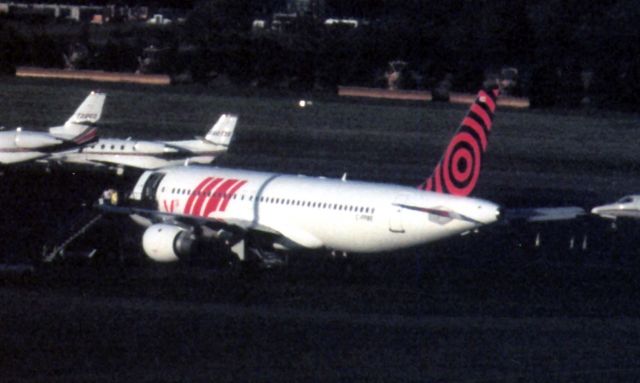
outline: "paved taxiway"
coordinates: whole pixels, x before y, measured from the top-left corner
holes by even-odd
[[[40,271],[28,280],[6,280],[0,287],[0,373],[6,381],[107,381],[116,380],[163,381],[294,381],[301,380],[340,381],[620,381],[640,378],[640,314],[636,223],[624,223],[613,233],[607,223],[591,220],[518,230],[499,227],[401,253],[354,259],[352,264],[310,256],[292,260],[289,268],[244,280],[201,269],[157,269],[142,261],[123,261],[118,258],[140,255],[136,231],[127,221],[107,220],[78,246],[96,246],[111,259],[104,264],[58,265]],[[507,112],[504,119],[499,114],[478,194],[508,206],[571,204],[587,207],[640,189],[640,180],[629,158],[595,161],[589,144],[568,140],[560,149],[528,147],[526,135],[511,130],[524,125],[531,136],[549,132],[520,122],[523,114]],[[279,132],[276,127],[254,126],[255,115],[242,116],[239,137],[222,164],[335,176],[351,170],[349,177],[407,183],[418,181],[425,173],[425,148],[417,141],[405,139],[406,131],[365,133],[341,124],[344,140],[333,140],[325,127]],[[0,241],[3,258],[14,261],[39,255],[45,242],[81,211],[81,202],[90,203],[115,180],[112,175],[29,170],[5,173],[0,188],[4,202]],[[588,233],[589,251],[567,248],[571,237],[582,238]],[[543,232],[541,249],[531,249],[536,232]],[[463,110],[454,110],[453,125]]]

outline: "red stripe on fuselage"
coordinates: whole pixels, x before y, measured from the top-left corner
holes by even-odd
[[[86,130],[74,139],[74,142],[79,145],[87,142],[92,140],[93,139],[97,136],[97,128],[88,128],[90,129]]]
[[[184,211],[183,209],[184,214],[190,214],[192,206],[196,197],[202,189],[212,178],[213,177],[208,177],[201,181],[189,197],[185,206]]]
[[[204,212],[201,216],[208,217],[210,213],[217,211],[219,205],[221,200],[231,187],[239,181],[236,179],[229,179],[222,183],[217,189],[209,200]]]
[[[223,201],[221,206],[220,207],[219,211],[220,211],[224,212],[230,200],[235,194],[243,185],[247,183],[247,181],[240,181],[229,190],[228,195]]]
[[[201,209],[205,202],[209,196],[209,194],[216,193],[211,191],[220,184],[224,179],[222,178],[217,178],[211,180],[206,186],[203,190],[200,196],[197,200],[191,212],[191,214],[196,216],[200,216]],[[208,198],[210,199],[214,197]]]

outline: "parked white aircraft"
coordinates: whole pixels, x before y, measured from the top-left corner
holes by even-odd
[[[622,198],[615,203],[603,205],[595,207],[591,210],[592,214],[598,215],[604,218],[612,219],[623,218],[633,218],[637,219],[640,218],[640,195],[630,195]]]
[[[242,261],[255,260],[270,261],[278,251],[301,249],[325,249],[333,251],[370,253],[394,250],[427,243],[473,230],[496,221],[500,214],[499,206],[491,202],[469,197],[477,182],[499,92],[497,89],[481,90],[432,175],[419,188],[388,184],[331,179],[213,167],[193,166],[174,167],[144,172],[129,196],[128,206],[117,206],[103,201],[100,206],[107,212],[130,214],[138,222],[148,226],[142,239],[144,251],[153,260],[163,262],[174,261],[190,255],[198,241],[212,238],[224,242]]]
[[[67,150],[88,143],[97,138],[97,128],[90,126],[100,119],[106,95],[102,93],[91,92],[88,96],[64,125],[57,127],[50,128],[48,132],[29,131],[18,128],[14,131],[6,131],[0,132],[0,165],[5,165],[45,158],[58,151]]]
[[[234,115],[223,114],[205,136],[191,140],[173,141],[147,141],[124,139],[101,138],[95,143],[52,155],[50,160],[62,163],[70,163],[102,167],[106,166],[116,168],[121,174],[125,167],[144,169],[155,169],[172,165],[191,163],[207,164],[212,162],[215,157],[227,151],[234,132],[238,117]]]

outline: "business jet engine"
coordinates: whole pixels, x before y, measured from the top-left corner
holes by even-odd
[[[58,145],[62,143],[63,141],[47,134],[36,132],[23,131],[19,127],[16,131],[14,140],[15,146],[19,148],[30,149],[35,149],[48,146]]]
[[[194,250],[195,239],[194,235],[184,228],[179,226],[168,224],[154,224],[146,229],[142,239],[144,252],[148,257],[157,262],[174,262],[189,257]]]

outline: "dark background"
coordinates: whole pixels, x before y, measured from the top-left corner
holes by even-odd
[[[635,1],[465,1],[461,0],[440,2],[381,0],[375,1],[311,1],[310,4],[324,3],[325,7],[297,8],[294,1],[218,0],[186,2],[118,2],[119,5],[146,5],[159,12],[171,6],[186,21],[161,27],[116,20],[103,26],[37,17],[31,21],[9,15],[0,19],[0,66],[8,74],[18,65],[63,67],[63,56],[80,44],[86,48],[87,56],[77,67],[115,71],[135,71],[145,48],[152,46],[163,50],[154,71],[169,74],[178,81],[193,81],[217,87],[230,84],[263,88],[334,91],[338,85],[384,86],[388,62],[401,59],[409,63],[401,87],[432,89],[448,78],[454,90],[474,91],[486,74],[498,72],[506,66],[518,69],[519,85],[513,92],[529,97],[534,107],[578,108],[583,105],[631,110],[637,109],[639,97],[640,56],[638,47],[640,12]],[[252,31],[252,22],[257,19],[272,21],[277,12],[295,12],[282,30]],[[362,24],[357,28],[326,28],[322,21],[331,18],[356,18]],[[302,11],[298,9],[323,9],[319,11]]]
[[[87,262],[69,259],[38,267],[31,276],[20,277],[3,272],[0,289],[0,370],[7,381],[185,381],[290,381],[294,380],[353,381],[634,381],[639,375],[640,341],[637,222],[619,222],[615,231],[607,221],[589,217],[572,222],[541,225],[492,226],[471,234],[400,252],[333,259],[322,253],[293,253],[286,268],[238,277],[215,268],[180,264],[163,267],[145,260],[140,251],[140,232],[125,216],[105,219],[70,249],[80,251],[97,248],[96,258]],[[200,86],[154,87],[100,84],[108,96],[100,132],[105,136],[174,139],[202,134],[221,112],[236,112],[241,116],[231,150],[217,164],[235,167],[338,177],[348,171],[349,178],[416,185],[429,173],[468,106],[315,98],[310,108],[297,108],[298,98],[276,93],[220,94]],[[545,112],[499,108],[477,194],[508,207],[574,205],[589,208],[639,190],[636,115],[614,112]],[[107,186],[130,187],[135,175],[120,178],[111,173],[31,166],[6,169],[0,183],[3,205],[0,232],[2,256],[8,264],[37,260],[44,244],[55,243]],[[3,118],[7,126],[43,127],[63,121],[96,83],[11,79],[1,82]],[[534,247],[536,234],[541,233],[541,246]]]

